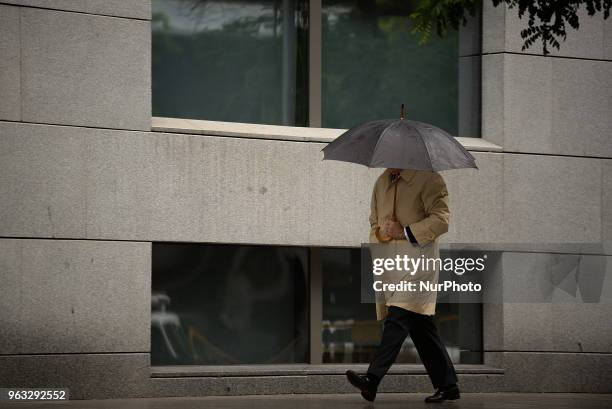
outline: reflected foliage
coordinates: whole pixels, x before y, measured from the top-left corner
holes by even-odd
[[[265,0],[237,2],[228,0],[153,0],[152,37],[153,116],[274,124],[307,125],[307,14],[307,0],[299,0],[287,11],[279,0]],[[284,29],[283,12],[290,12],[288,29]],[[283,43],[285,35],[290,41]],[[286,82],[281,81],[285,74]]]
[[[411,33],[413,25],[408,16],[412,9],[411,2],[391,1],[323,0],[323,127],[349,128],[365,121],[382,118],[399,118],[400,103],[406,103],[406,118],[435,124],[453,135],[457,135],[458,121],[458,32],[449,33],[444,39],[434,39],[424,46],[420,45],[418,35]]]

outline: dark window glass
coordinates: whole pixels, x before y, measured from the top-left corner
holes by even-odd
[[[240,122],[307,126],[308,122],[308,26],[308,0],[153,0],[152,49],[153,116]]]
[[[321,259],[323,295],[322,322],[323,353],[322,362],[327,363],[369,363],[380,341],[382,325],[376,321],[375,304],[361,303],[360,270],[360,249],[321,248]],[[439,303],[436,307],[436,323],[441,337],[453,362],[474,364],[482,362],[482,309],[480,304],[461,304]],[[418,354],[411,339],[407,336],[396,363],[419,363]]]
[[[411,34],[413,26],[408,16],[412,11],[416,2],[400,0],[383,1],[367,0],[322,0],[322,35],[322,127],[349,128],[364,121],[382,118],[399,118],[401,102],[406,104],[406,118],[426,122],[440,127],[454,135],[458,135],[458,82],[459,68],[457,32],[451,32],[443,40],[433,34],[427,44],[420,46],[418,34]]]
[[[152,76],[153,116],[159,116],[236,122],[308,126],[309,120],[309,43],[309,0],[152,0]],[[414,9],[414,2],[399,0],[322,0],[322,49],[312,48],[322,60],[322,95],[321,106],[323,127],[349,128],[367,120],[398,117],[400,104],[405,102],[407,118],[432,123],[457,136],[480,137],[480,59],[478,55],[480,34],[478,22],[474,32],[460,39],[458,33],[451,31],[444,40],[433,34],[427,44],[419,44],[419,35],[411,33],[413,26],[408,16]],[[459,40],[464,50],[460,57]]]
[[[380,340],[381,326],[376,320],[375,305],[371,304],[361,303],[360,262],[360,249],[322,248],[321,253],[322,297],[323,302],[322,311],[323,320],[322,325],[323,354],[322,361],[326,363],[367,363],[372,358],[374,351]]]
[[[151,360],[153,365],[195,364],[199,365],[308,363],[309,359],[309,249],[296,247],[177,243],[153,243],[152,322]],[[380,340],[381,324],[376,321],[375,305],[360,302],[360,249],[321,248],[320,252],[322,280],[322,342],[324,363],[366,363],[370,361]],[[450,304],[438,303],[436,317],[439,330],[453,363],[482,363],[482,310],[480,304]],[[398,357],[397,363],[419,363],[419,358],[409,336]]]
[[[152,333],[151,360],[153,365],[184,364],[212,365],[219,364],[257,364],[306,363],[308,359],[309,326],[308,319],[308,250],[304,248],[288,247],[171,243],[153,243],[152,266]]]

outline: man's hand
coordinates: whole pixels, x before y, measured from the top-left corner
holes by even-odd
[[[396,221],[387,220],[384,225],[382,229],[383,233],[397,240],[404,239],[405,235],[404,230],[400,223]]]

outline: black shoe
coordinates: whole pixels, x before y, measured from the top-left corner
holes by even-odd
[[[435,394],[426,398],[425,401],[427,403],[435,403],[442,402],[446,400],[455,400],[460,398],[459,388],[455,385],[448,388],[442,389],[438,389]]]
[[[366,375],[360,375],[355,372],[351,370],[346,371],[346,375],[350,383],[361,391],[362,397],[368,401],[372,402],[375,400],[377,389],[377,383],[370,376]]]

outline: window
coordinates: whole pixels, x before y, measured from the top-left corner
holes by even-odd
[[[182,364],[216,365],[223,364],[257,364],[308,363],[308,269],[307,248],[271,246],[240,246],[213,244],[153,243],[152,268],[152,331],[151,360],[153,365]]]
[[[152,36],[153,116],[270,124],[306,126],[308,122],[307,112],[308,38],[307,26],[308,0],[256,0],[250,1],[214,0],[153,0],[152,5],[153,11]]]
[[[382,333],[382,326],[376,319],[374,304],[361,303],[361,279],[360,272],[361,254],[360,249],[322,248],[321,252],[322,286],[322,342],[322,363],[370,363]],[[450,358],[454,363],[471,364],[482,363],[482,305],[474,303],[447,303],[439,302],[436,307],[436,323],[441,337],[448,350]],[[396,363],[419,363],[420,359],[411,338],[407,337],[397,358]],[[441,258],[446,257],[445,252],[441,250]]]
[[[374,305],[360,303],[360,249],[182,243],[152,243],[152,269],[151,364],[156,365],[205,365],[331,363],[368,363],[380,339],[381,325],[376,321]],[[482,363],[482,312],[480,304],[437,304],[437,325],[454,363]],[[418,354],[408,337],[396,362],[401,363],[418,363]],[[313,303],[320,303],[320,315],[311,314]]]
[[[418,44],[419,36],[410,33],[412,26],[408,17],[413,8],[413,3],[406,1],[387,1],[323,0],[322,20],[323,32],[323,63],[322,112],[323,126],[333,128],[349,128],[359,121],[399,117],[399,108],[402,102],[406,103],[408,118],[435,124],[453,134],[457,135],[458,75],[458,36],[456,32],[443,39],[433,37],[429,44],[422,46]]]
[[[367,120],[399,117],[400,103],[406,103],[407,118],[432,123],[457,136],[480,137],[480,56],[460,54],[460,41],[464,50],[473,38],[452,33],[442,40],[434,35],[426,45],[419,45],[408,16],[413,10],[414,2],[399,0],[323,0],[320,6],[307,0],[153,0],[153,116],[299,126],[319,126],[331,128],[348,128]],[[321,43],[309,43],[309,30],[321,30]]]

